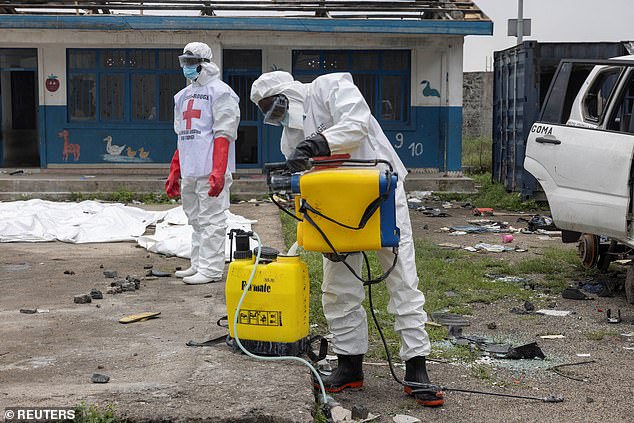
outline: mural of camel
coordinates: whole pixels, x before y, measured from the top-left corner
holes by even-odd
[[[73,160],[78,161],[80,157],[80,145],[78,144],[69,143],[68,139],[69,137],[69,133],[67,129],[62,129],[64,130],[59,131],[57,135],[58,137],[63,138],[64,143],[63,146],[62,158],[64,161],[68,161],[69,154],[73,154]]]

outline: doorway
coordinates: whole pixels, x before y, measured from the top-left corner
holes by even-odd
[[[0,49],[0,167],[40,167],[40,155],[38,130],[37,49]]]

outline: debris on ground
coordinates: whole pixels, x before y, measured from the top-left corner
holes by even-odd
[[[537,314],[549,316],[560,317],[564,317],[569,315],[572,314],[572,311],[564,310],[541,309],[540,309],[535,312]]]
[[[117,276],[117,271],[106,270],[102,272],[106,278],[116,278]]]
[[[80,304],[91,303],[92,299],[90,295],[88,294],[81,294],[83,295],[78,295],[74,296],[74,303]]]
[[[150,269],[146,274],[146,276],[163,277],[170,277],[172,273],[157,270],[153,269]]]
[[[591,300],[592,298],[588,296],[579,290],[578,288],[569,287],[563,290],[561,294],[563,298],[569,299],[580,300]]]
[[[421,422],[421,420],[415,417],[407,415],[398,414],[393,417],[393,422],[396,423],[417,423]]]
[[[473,210],[473,214],[477,216],[493,216],[494,212],[494,209],[492,208],[485,208],[479,207],[481,208],[474,208]]]
[[[89,295],[90,295],[92,299],[103,299],[103,295],[101,291],[97,290],[96,288],[92,288]]]
[[[136,314],[123,317],[118,321],[121,323],[127,324],[125,323],[141,322],[146,321],[150,319],[156,318],[162,313],[160,312],[145,312],[137,314]]]
[[[96,373],[92,375],[91,379],[92,383],[108,383],[110,379],[110,377],[106,375]]]
[[[64,274],[71,275],[75,275],[75,272],[71,270],[66,270],[65,269]]]

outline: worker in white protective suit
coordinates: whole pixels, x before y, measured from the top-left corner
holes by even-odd
[[[386,281],[390,297],[388,311],[395,314],[395,330],[400,334],[402,341],[400,356],[406,363],[406,372],[404,380],[405,392],[414,397],[417,402],[426,406],[438,406],[444,404],[444,395],[440,388],[418,389],[415,384],[430,384],[426,368],[426,357],[431,351],[429,338],[425,328],[427,316],[423,308],[425,300],[423,293],[419,291],[411,226],[403,182],[407,171],[374,116],[349,73],[336,73],[319,76],[311,83],[305,84],[294,80],[291,74],[280,70],[261,75],[253,84],[250,97],[264,114],[264,123],[283,126],[281,149],[287,160],[287,166],[292,173],[308,170],[310,158],[345,154],[354,159],[384,159],[390,161],[399,177],[396,189],[396,216],[401,238],[397,263]],[[331,261],[325,256],[323,263],[322,306],[332,335],[332,347],[338,358],[338,368],[322,379],[328,392],[338,392],[346,388],[357,388],[363,385],[362,360],[368,349],[367,315],[362,305],[365,294],[363,284],[341,263]],[[394,258],[391,247],[376,252],[383,268],[388,270]],[[362,254],[351,254],[346,261],[361,275]]]
[[[225,244],[227,220],[225,212],[229,207],[231,179],[231,172],[235,171],[235,143],[240,118],[239,99],[233,90],[219,78],[219,69],[212,61],[212,52],[208,45],[200,42],[193,42],[186,45],[179,60],[184,75],[191,83],[174,96],[174,129],[178,137],[178,144],[171,163],[169,176],[165,185],[166,192],[169,197],[181,196],[183,209],[193,230],[191,246],[191,266],[174,274],[187,284],[202,284],[219,281],[223,278],[225,258]],[[182,191],[178,182],[182,176]]]

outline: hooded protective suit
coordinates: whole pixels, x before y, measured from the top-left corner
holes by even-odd
[[[205,43],[195,42],[186,45],[183,51],[210,61],[198,63],[198,74],[196,79],[174,96],[174,130],[178,137],[178,149],[176,155],[179,160],[182,189],[181,196],[184,211],[194,231],[192,238],[191,267],[185,271],[177,272],[177,276],[184,277],[184,283],[205,283],[219,280],[223,277],[226,228],[225,210],[229,209],[229,189],[232,183],[231,172],[235,171],[235,143],[240,116],[238,97],[231,88],[219,78],[220,72],[218,67],[211,61],[212,55],[211,49]]]
[[[404,360],[430,354],[430,342],[424,326],[428,317],[422,308],[426,299],[418,287],[418,283],[411,226],[405,193],[402,181],[408,172],[372,114],[369,107],[348,73],[327,74],[316,78],[311,84],[296,82],[288,72],[276,71],[264,74],[252,84],[251,99],[256,104],[264,98],[283,93],[289,99],[288,124],[284,128],[281,140],[281,150],[288,159],[297,145],[305,139],[320,133],[326,139],[332,155],[348,153],[352,159],[385,159],[390,161],[400,178],[396,190],[396,214],[401,236],[398,261],[386,282],[390,297],[388,311],[396,315],[395,328],[402,338],[400,357]],[[324,259],[323,266],[322,300],[323,310],[333,337],[332,344],[334,353],[348,356],[366,354],[368,347],[367,316],[361,303],[365,296],[364,287],[343,264]],[[386,248],[376,252],[383,268],[388,270],[393,260],[392,249]],[[362,257],[359,253],[348,256],[348,261],[361,275]]]

